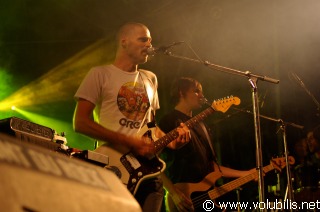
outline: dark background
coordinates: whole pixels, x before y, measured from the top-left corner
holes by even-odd
[[[119,0],[115,1],[99,0],[2,0],[0,4],[0,94],[1,118],[16,116],[55,129],[58,133],[65,132],[69,146],[84,149],[93,149],[93,140],[74,133],[72,127],[72,119],[75,103],[73,96],[79,84],[91,66],[112,62],[114,47],[113,39],[116,31],[120,25],[128,21],[142,22],[149,27],[153,40],[153,46],[167,45],[177,41],[185,41],[197,54],[201,59],[209,62],[242,71],[248,71],[280,80],[279,85],[258,80],[259,108],[261,115],[303,126],[303,130],[287,124],[286,133],[290,151],[293,155],[293,145],[309,129],[319,124],[319,113],[317,102],[320,97],[319,81],[320,61],[320,2],[316,0],[303,1],[299,0],[266,1],[244,0],[237,1],[227,0],[178,0],[174,1],[162,0]],[[231,95],[239,97],[242,103],[235,108],[252,111],[252,92],[247,78],[216,71],[201,64],[162,55],[157,55],[141,66],[156,73],[158,77],[161,109],[157,113],[158,118],[170,110],[168,94],[172,79],[181,76],[194,77],[202,83],[205,95],[209,101]],[[214,135],[214,142],[220,162],[224,165],[239,169],[247,169],[255,166],[255,143],[253,118],[252,114],[234,110],[232,106],[225,114],[216,113],[207,119]],[[283,141],[279,123],[260,118],[264,163],[268,164],[271,157],[283,154]],[[195,58],[188,46],[183,44],[170,49],[173,54]],[[13,111],[9,109],[13,104],[21,110]],[[294,78],[293,73],[301,79],[300,83]]]

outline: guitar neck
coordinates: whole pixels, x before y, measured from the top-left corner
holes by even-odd
[[[246,176],[242,177],[239,178],[223,185],[212,190],[208,192],[208,194],[211,200],[214,200],[219,197],[239,187],[240,186],[245,184],[255,179],[258,175],[257,171]],[[271,164],[269,165],[264,167],[263,170],[266,173],[274,169],[274,168]]]
[[[171,142],[176,139],[179,135],[179,134],[176,129],[175,129],[171,131],[164,136],[158,139],[155,143],[155,148],[156,152],[158,152],[165,147]],[[211,106],[195,116],[184,123],[189,129],[193,128],[194,126],[207,117],[215,111]]]

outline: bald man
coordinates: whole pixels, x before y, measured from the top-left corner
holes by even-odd
[[[117,49],[115,59],[112,64],[103,65],[92,68],[82,82],[75,95],[77,103],[74,115],[74,129],[75,131],[98,140],[98,147],[96,151],[109,156],[109,163],[119,164],[120,158],[111,157],[110,149],[116,150],[116,152],[125,153],[130,151],[135,155],[149,158],[156,155],[154,143],[144,136],[138,136],[144,126],[150,122],[154,122],[155,112],[159,107],[157,88],[158,87],[156,75],[150,71],[138,69],[138,65],[147,62],[148,56],[147,49],[153,46],[151,45],[152,38],[149,30],[144,24],[131,22],[123,25],[119,30],[116,37],[117,45]],[[155,176],[143,181],[133,193],[144,211],[160,211],[162,202],[163,194],[162,182],[159,176]],[[189,142],[189,131],[187,127],[182,124],[178,129],[179,136],[167,146],[177,148]],[[156,127],[154,133],[157,138],[162,137],[164,134],[160,129]],[[94,110],[99,117],[98,121],[93,120],[93,116]]]

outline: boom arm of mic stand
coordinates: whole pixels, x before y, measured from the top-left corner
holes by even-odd
[[[304,127],[304,126],[290,122],[284,122],[284,121],[280,119],[276,119],[271,117],[265,116],[260,114],[260,117],[271,121],[285,124],[286,126],[290,126],[289,125],[296,128],[301,129],[305,128]],[[233,110],[235,110],[250,114],[254,114],[251,111],[238,108],[233,108]]]
[[[168,50],[165,54],[171,57],[177,58],[193,62],[202,64],[206,66],[225,73],[233,74],[246,77],[251,77],[255,78],[272,83],[277,84],[281,81],[280,80],[265,76],[253,74],[252,73],[248,71],[244,72],[234,69],[218,65],[211,63],[207,61],[203,61],[196,59],[194,59],[178,55],[175,55],[173,54],[169,51]]]

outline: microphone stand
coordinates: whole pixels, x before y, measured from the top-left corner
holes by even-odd
[[[291,173],[289,165],[288,153],[288,149],[286,135],[286,126],[291,126],[299,129],[303,129],[305,127],[294,123],[286,122],[285,122],[281,119],[276,119],[266,116],[260,115],[260,117],[278,123],[280,123],[280,129],[282,132],[284,146],[284,150],[286,165],[287,181],[287,185],[285,197],[284,199],[288,201],[288,200],[291,201],[290,204],[294,201],[294,198],[292,184],[292,180]],[[251,114],[253,113],[247,110],[244,110],[236,108],[233,109],[236,110],[247,113]],[[290,206],[290,211],[293,211],[291,207]]]
[[[252,96],[254,116],[255,139],[256,143],[256,168],[258,172],[259,196],[259,202],[265,202],[264,191],[263,167],[262,154],[261,139],[259,107],[258,92],[257,84],[258,80],[260,80],[276,84],[279,83],[279,80],[275,79],[265,76],[254,74],[248,71],[244,72],[237,70],[225,67],[211,63],[208,61],[202,61],[197,55],[193,49],[186,43],[185,43],[189,48],[199,59],[194,59],[182,56],[172,54],[170,51],[166,50],[164,54],[172,57],[189,61],[202,64],[212,69],[227,73],[241,76],[247,78],[251,87],[252,92]],[[266,209],[260,209],[260,211],[265,211]]]
[[[320,117],[320,113],[319,115],[320,109],[320,104],[319,102],[311,92],[305,85],[302,80],[301,80],[297,74],[293,73],[291,73],[294,78],[297,82],[302,88],[311,98],[317,107],[317,111],[318,111],[316,115],[319,117]]]

